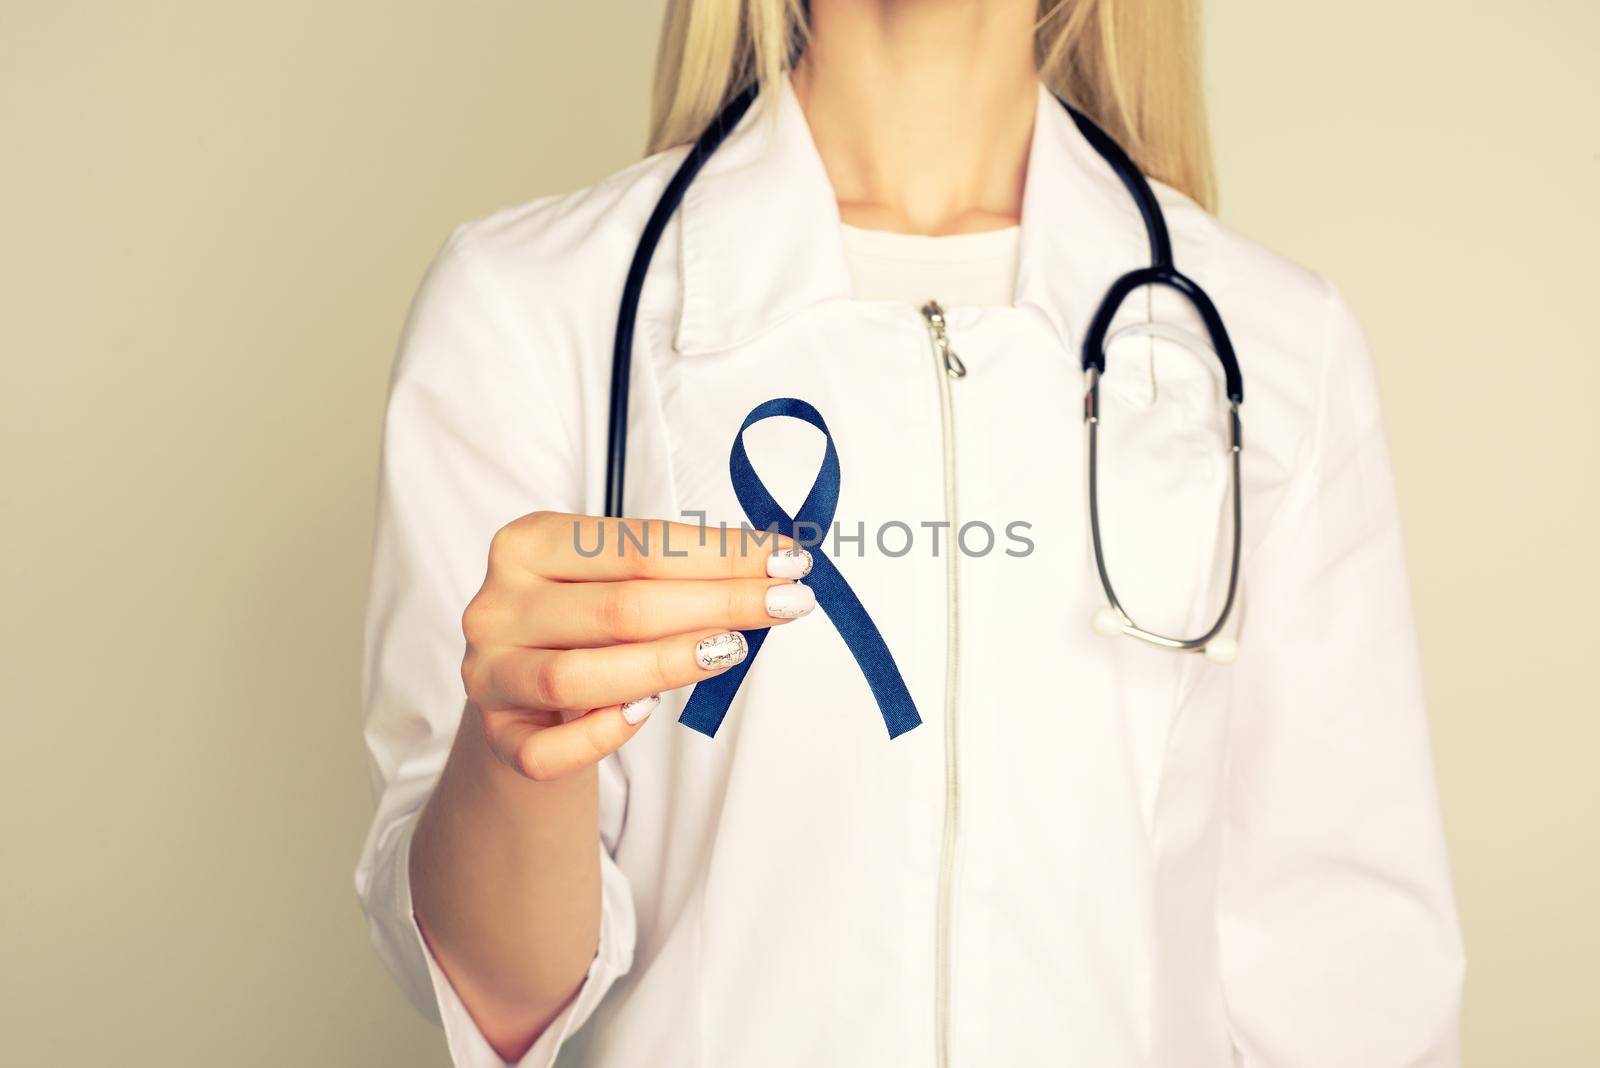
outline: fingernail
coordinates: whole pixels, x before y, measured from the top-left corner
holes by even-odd
[[[766,570],[769,577],[797,580],[805,578],[812,570],[812,554],[804,548],[796,546],[776,550],[768,557]]]
[[[769,616],[780,619],[794,619],[802,617],[810,613],[816,605],[815,592],[809,587],[796,581],[768,587],[765,596],[765,607]]]
[[[626,722],[631,725],[637,725],[649,716],[660,704],[660,694],[653,694],[646,697],[624,703],[619,707]]]
[[[719,634],[698,641],[695,652],[696,659],[700,667],[706,670],[714,670],[737,665],[745,659],[748,651],[746,640],[742,633],[736,631]]]

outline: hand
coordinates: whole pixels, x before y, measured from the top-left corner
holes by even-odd
[[[467,647],[461,671],[468,695],[479,710],[489,747],[499,760],[532,780],[552,781],[594,764],[632,738],[666,690],[692,684],[735,666],[748,655],[742,631],[781,625],[808,614],[816,605],[812,590],[796,581],[810,571],[811,555],[792,541],[766,533],[715,529],[661,521],[626,520],[541,512],[518,519],[498,532],[491,543],[486,581],[463,615]]]

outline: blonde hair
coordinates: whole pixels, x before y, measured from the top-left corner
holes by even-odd
[[[1148,175],[1178,189],[1210,210],[1216,206],[1211,154],[1200,83],[1199,0],[1040,0],[1035,39],[1036,64],[1043,83],[1086,113],[1114,137]],[[754,81],[769,86],[782,78],[802,50],[806,32],[805,0],[670,0],[659,47],[650,132],[650,152],[694,140],[724,103]]]

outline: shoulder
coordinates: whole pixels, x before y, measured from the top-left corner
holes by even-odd
[[[1245,236],[1183,194],[1159,182],[1152,182],[1169,223],[1179,268],[1191,272],[1224,311],[1250,323],[1252,329],[1264,332],[1266,339],[1305,342],[1309,328],[1327,330],[1340,325],[1333,320],[1349,318],[1349,312],[1336,288],[1322,274]]]
[[[605,395],[619,294],[640,230],[685,150],[679,149],[645,159],[587,188],[510,207],[456,227],[435,255],[414,296],[399,344],[390,385],[392,413],[420,397],[430,410],[444,406],[477,413],[469,419],[488,428],[494,421],[484,413],[503,410],[499,427],[522,426],[535,413],[554,426],[565,425],[572,441],[579,440],[585,399]],[[658,260],[673,260],[665,241]]]
[[[568,266],[630,254],[640,229],[686,151],[680,147],[648,157],[577,191],[534,199],[461,224],[450,239],[495,270],[535,270],[557,261]]]
[[[1245,381],[1246,408],[1253,441],[1293,467],[1310,456],[1313,445],[1340,434],[1339,427],[1372,429],[1381,425],[1378,381],[1366,335],[1342,293],[1327,278],[1236,231],[1183,195],[1157,183],[1157,192],[1171,229],[1176,263],[1202,285],[1216,304],[1229,331]]]
[[[452,232],[437,255],[422,289],[441,288],[447,297],[476,300],[487,306],[484,311],[502,316],[508,329],[531,333],[540,340],[596,321],[598,311],[612,313],[624,276],[646,219],[687,149],[681,147],[651,156],[578,191],[531,200],[464,223]],[[664,242],[660,258],[667,259],[668,249]]]
[[[1297,385],[1315,394],[1329,373],[1330,364],[1344,364],[1344,371],[1366,372],[1369,359],[1364,332],[1343,295],[1327,277],[1238,232],[1186,196],[1160,183],[1153,183],[1172,232],[1175,258],[1180,268],[1193,274],[1219,307],[1240,355],[1241,367],[1264,384]]]

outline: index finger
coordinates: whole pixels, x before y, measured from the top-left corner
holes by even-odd
[[[620,519],[558,513],[537,513],[515,523],[508,532],[526,523],[526,529],[516,531],[514,551],[525,568],[554,581],[614,581],[637,579],[803,578],[811,568],[811,553],[788,537],[743,526],[704,526],[660,520]]]

